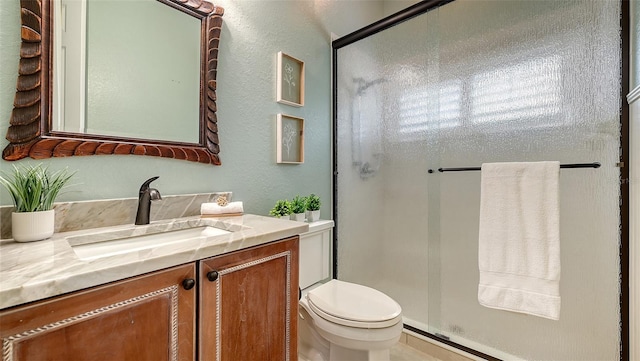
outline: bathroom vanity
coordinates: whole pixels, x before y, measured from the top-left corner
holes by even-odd
[[[209,227],[227,230],[226,233],[193,237],[189,240],[97,257],[76,251],[79,239],[91,239],[111,232],[128,233],[127,227],[109,227],[108,232],[100,232],[89,235],[82,231],[55,234],[52,239],[39,242],[18,244],[11,241],[0,242],[0,336],[3,342],[3,360],[141,360],[256,360],[260,359],[295,360],[297,355],[298,249],[299,235],[309,229],[308,224],[252,215],[207,220]],[[200,226],[201,217],[193,217],[174,226],[184,230],[185,224]],[[139,235],[130,235],[130,242],[138,242]]]

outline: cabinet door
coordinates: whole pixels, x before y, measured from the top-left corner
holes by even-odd
[[[169,269],[58,297],[0,311],[0,336],[3,342],[3,361],[77,360],[96,361],[129,360],[133,361],[194,360],[194,338],[196,287],[188,289],[195,277],[195,263]]]
[[[201,360],[212,361],[236,361],[240,360],[279,361],[297,361],[298,262],[298,237],[288,239],[201,261],[200,318],[199,326],[200,330],[199,349]]]

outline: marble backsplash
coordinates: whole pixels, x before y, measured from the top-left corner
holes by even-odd
[[[55,233],[102,227],[133,224],[136,217],[138,198],[117,199],[55,203],[54,207],[55,211]],[[153,221],[199,215],[201,203],[214,202],[219,196],[223,195],[231,202],[232,192],[209,193],[183,195],[163,196],[161,200],[152,202],[150,218]],[[11,216],[14,206],[2,206],[0,210],[0,239],[11,238]]]

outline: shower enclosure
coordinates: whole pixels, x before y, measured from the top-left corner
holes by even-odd
[[[402,305],[405,325],[416,332],[456,343],[493,357],[511,360],[613,360],[621,358],[620,212],[621,86],[621,6],[619,1],[561,0],[541,1],[453,1],[362,39],[334,47],[336,207],[336,278],[380,289]],[[558,321],[482,307],[477,301],[480,171],[438,173],[438,167],[478,167],[484,162],[557,160],[563,163],[601,163],[601,168],[560,169],[561,311]]]

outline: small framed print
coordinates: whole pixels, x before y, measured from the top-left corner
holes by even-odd
[[[293,106],[300,107],[304,105],[305,71],[304,62],[282,52],[278,52],[277,57],[277,81],[276,98],[277,102]]]
[[[294,164],[299,164],[304,163],[304,119],[282,114],[277,114],[276,139],[277,145],[276,149],[277,153],[277,163]]]

